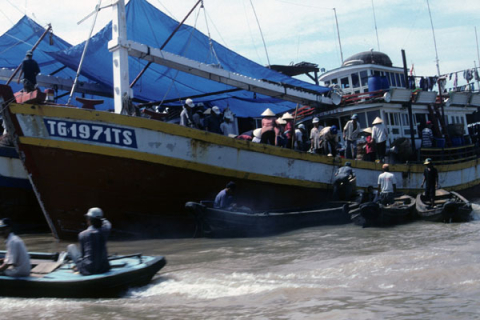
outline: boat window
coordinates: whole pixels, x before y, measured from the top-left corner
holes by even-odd
[[[359,77],[358,73],[353,73],[352,75],[351,73],[352,83],[353,88],[358,88],[360,85]]]
[[[464,119],[464,117],[459,118],[461,119],[461,123],[464,124],[465,124]]]
[[[369,126],[367,125],[366,120],[365,113],[358,113],[357,116],[358,114],[358,118],[357,120],[361,128],[365,128]]]
[[[396,73],[395,74],[395,75],[397,87],[400,87],[401,85],[400,74]]]
[[[338,84],[338,79],[333,79],[331,80],[332,86],[334,84]]]
[[[328,87],[330,85],[330,81],[324,81],[324,85]]]
[[[350,88],[349,79],[348,77],[345,77],[341,79],[341,87],[342,89],[346,89]]]
[[[374,76],[380,76],[381,75],[380,71],[376,70],[374,70],[373,73]]]
[[[399,113],[388,113],[387,121],[388,123],[386,124],[398,126],[400,125],[399,118]]]
[[[362,71],[360,72],[361,84],[363,86],[367,86],[368,84],[368,75],[367,71]]]
[[[380,111],[378,110],[373,110],[375,111],[371,111],[367,112],[367,118],[368,126],[371,126],[372,123],[376,117],[380,117]]]
[[[406,88],[405,78],[404,75],[402,75],[400,76],[401,82],[401,86],[404,88]]]
[[[405,126],[409,126],[409,119],[408,114],[402,114],[402,125]]]
[[[405,129],[404,132],[405,137],[406,136],[410,135],[410,129]],[[413,132],[414,136],[416,134],[416,130],[414,128]]]
[[[390,86],[391,86],[395,87],[396,85],[395,77],[393,73],[389,73],[389,80]]]
[[[397,128],[392,128],[392,134],[394,134],[398,135],[399,133],[399,129]]]

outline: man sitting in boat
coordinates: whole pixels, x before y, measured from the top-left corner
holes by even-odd
[[[395,175],[389,172],[389,165],[387,164],[382,165],[383,173],[379,175],[378,180],[378,191],[380,194],[380,202],[384,205],[392,204],[394,201],[394,196],[396,192],[396,180]]]
[[[232,181],[227,184],[225,189],[221,190],[217,195],[214,202],[214,208],[224,209],[232,206],[235,204],[232,204],[236,188],[236,184]]]
[[[350,162],[345,162],[345,165],[339,168],[335,175],[333,186],[333,195],[335,200],[349,200],[352,192],[350,181],[354,176],[354,173]]]
[[[99,208],[90,208],[85,216],[87,220],[88,228],[80,233],[78,237],[80,245],[80,251],[75,244],[70,244],[68,247],[68,256],[74,261],[76,269],[83,275],[99,274],[109,271],[110,269],[106,244],[111,228],[111,223],[107,220],[103,218],[103,211]]]
[[[29,276],[31,268],[30,260],[28,252],[22,239],[12,232],[11,223],[10,218],[5,218],[0,221],[0,233],[6,240],[7,253],[4,259],[0,259],[0,274],[15,277],[24,277]]]
[[[433,166],[432,160],[428,157],[423,164],[427,166],[424,170],[424,177],[421,186],[422,188],[425,184],[425,198],[429,200],[432,207],[434,207],[435,190],[437,189],[438,185],[438,173],[437,169]]]

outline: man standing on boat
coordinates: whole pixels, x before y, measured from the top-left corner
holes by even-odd
[[[192,99],[188,98],[185,102],[182,112],[180,114],[180,125],[193,128],[195,127],[193,120],[192,108],[195,106]]]
[[[325,127],[320,131],[319,136],[319,147],[320,147],[324,150],[324,154],[327,155],[331,154],[334,158],[336,155],[337,133],[338,133],[337,127],[334,125]]]
[[[438,171],[433,165],[431,158],[427,158],[423,164],[427,166],[424,170],[424,177],[421,186],[422,188],[425,184],[425,196],[429,201],[430,199],[430,204],[433,208],[434,207],[434,203],[435,191],[437,189],[438,185]]]
[[[372,131],[372,137],[375,142],[376,156],[379,161],[383,163],[384,159],[386,151],[386,142],[388,138],[388,132],[386,127],[384,126],[383,121],[380,117],[376,117],[373,122],[372,125],[373,126]]]
[[[233,198],[236,188],[236,184],[232,181],[227,184],[225,189],[221,190],[217,195],[214,202],[214,208],[224,209],[229,207],[232,206]]]
[[[221,128],[221,112],[218,106],[212,106],[210,115],[206,117],[205,122],[205,129],[209,132],[220,134],[223,134]]]
[[[319,136],[320,130],[324,128],[322,127],[321,129],[320,125],[319,120],[316,116],[312,121],[313,127],[311,130],[310,135],[310,139],[311,143],[310,152],[315,153],[319,153]]]
[[[15,277],[24,277],[29,276],[31,268],[29,255],[22,239],[12,232],[11,223],[10,218],[5,218],[0,221],[0,233],[6,240],[7,253],[4,259],[0,259],[0,274]]]
[[[19,78],[20,79],[23,73],[23,77],[22,81],[24,86],[24,91],[29,92],[35,90],[37,82],[35,77],[40,73],[40,69],[36,61],[32,59],[33,51],[29,50],[26,54],[26,58],[23,60],[21,72]]]
[[[262,125],[261,130],[261,143],[273,145],[277,145],[277,137],[279,130],[276,125],[276,115],[268,108],[261,114],[262,118],[261,125]]]
[[[422,130],[422,148],[431,148],[433,145],[433,133],[431,127],[432,129],[432,123],[431,121],[427,121],[426,123],[426,127]]]
[[[346,142],[346,155],[345,155],[347,159],[356,159],[357,155],[357,140],[358,136],[361,131],[361,128],[357,120],[358,118],[357,114],[353,114],[350,121],[347,122],[343,130],[343,137]]]
[[[90,208],[85,216],[87,220],[88,228],[80,233],[78,237],[80,245],[80,251],[75,244],[70,244],[68,247],[68,256],[74,261],[76,269],[83,275],[99,274],[109,271],[110,267],[108,259],[108,254],[106,244],[111,228],[111,223],[107,220],[103,218],[103,212],[101,208],[93,207],[95,208]]]
[[[352,193],[352,187],[349,181],[355,176],[350,162],[345,162],[345,165],[339,168],[335,175],[333,186],[333,194],[334,200],[349,200]]]
[[[380,200],[383,205],[390,204],[394,202],[394,196],[396,192],[396,180],[395,175],[389,172],[389,164],[383,164],[382,169],[383,169],[383,173],[379,175],[378,180],[378,191],[380,195]]]

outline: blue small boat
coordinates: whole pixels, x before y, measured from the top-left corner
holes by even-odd
[[[164,256],[144,256],[140,254],[136,254],[121,256],[109,256],[111,270],[105,273],[93,275],[83,275],[72,270],[73,264],[60,258],[58,253],[30,253],[32,268],[30,276],[17,278],[6,276],[0,276],[0,296],[31,297],[89,298],[106,297],[118,297],[128,289],[148,284],[156,273],[167,264]],[[4,250],[0,255],[5,255]]]

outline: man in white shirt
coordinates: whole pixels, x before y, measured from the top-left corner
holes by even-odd
[[[361,128],[357,120],[359,115],[353,114],[350,121],[348,121],[344,127],[343,132],[343,137],[346,142],[346,153],[345,155],[347,159],[356,159],[357,155],[357,139],[361,130]]]
[[[394,197],[396,190],[396,180],[395,175],[389,172],[389,165],[387,164],[382,165],[383,173],[379,175],[378,180],[378,191],[380,195],[380,201],[385,205],[390,204],[394,202]]]
[[[12,232],[10,218],[5,218],[0,221],[0,233],[6,240],[6,244],[7,252],[4,259],[0,259],[1,263],[0,268],[0,274],[13,277],[27,277],[30,273],[31,267],[29,255],[23,241]]]
[[[382,118],[376,117],[373,122],[372,125],[372,139],[374,140],[377,157],[375,158],[383,163],[385,155],[386,151],[386,142],[388,138],[388,133],[387,128],[384,126]]]
[[[235,129],[235,127],[233,121],[232,122],[233,118],[232,115],[228,114],[227,114],[225,115],[224,116],[224,122],[221,123],[220,128],[223,134],[223,135],[228,136],[231,134],[236,134]]]

